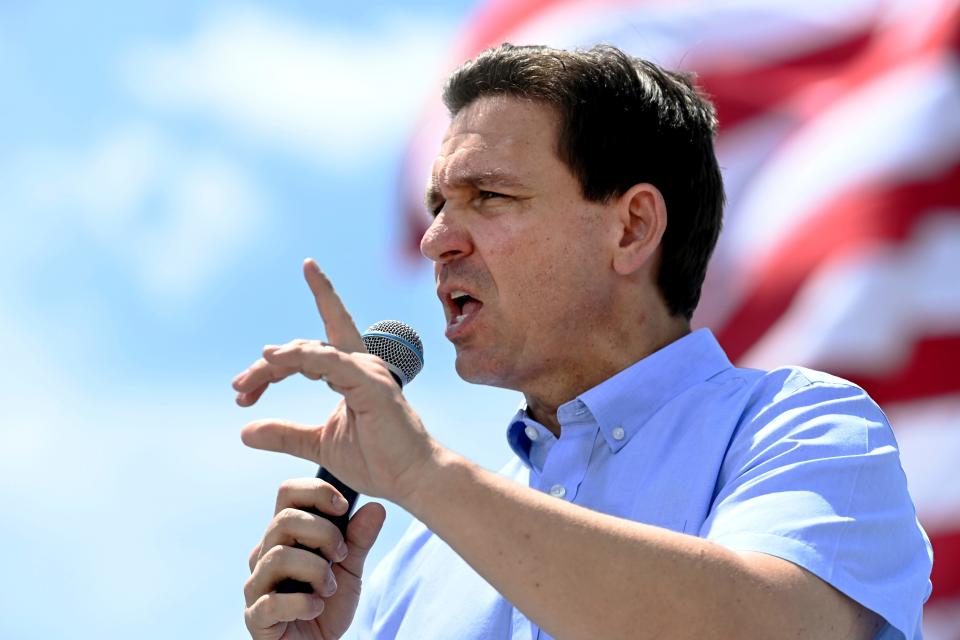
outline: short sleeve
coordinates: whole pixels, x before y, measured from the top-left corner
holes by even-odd
[[[715,500],[699,535],[735,550],[760,552],[780,557],[806,569],[888,621],[882,638],[920,638],[921,607],[930,594],[931,545],[919,524],[899,458],[897,444],[885,415],[861,388],[832,377],[796,369],[770,372],[759,386],[731,442],[720,473]]]

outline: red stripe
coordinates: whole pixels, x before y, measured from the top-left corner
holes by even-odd
[[[960,596],[960,531],[951,531],[932,537],[931,541],[934,552],[934,560],[931,578],[933,589],[930,601]]]
[[[960,362],[960,335],[925,337],[915,342],[907,361],[890,374],[874,375],[851,371],[849,373],[831,366],[831,372],[861,386],[879,405],[884,406],[899,402],[920,399],[960,391],[960,376],[957,372],[956,362]],[[807,363],[812,367],[817,368],[819,363]]]
[[[866,50],[873,36],[869,31],[852,34],[849,38],[808,53],[765,66],[740,70],[729,68],[722,63],[719,68],[712,70],[708,69],[698,77],[700,84],[712,98],[717,110],[722,129],[729,129],[768,111],[786,109],[789,98],[838,73]]]
[[[940,6],[940,15],[932,19],[925,15],[910,13],[905,20],[880,30],[870,30],[852,34],[845,40],[828,45],[819,50],[765,67],[746,69],[742,71],[708,70],[701,76],[701,82],[714,99],[722,127],[729,128],[769,111],[788,112],[803,120],[816,115],[827,105],[843,95],[873,81],[877,77],[911,60],[938,52],[960,49],[960,4]],[[918,36],[917,24],[930,26]]]
[[[773,257],[758,263],[750,277],[756,284],[740,306],[716,333],[733,361],[740,358],[787,310],[808,277],[824,260],[860,247],[880,242],[902,241],[931,209],[960,207],[960,164],[955,164],[939,175],[925,181],[881,187],[869,186],[849,191],[823,206],[798,229],[767,254]]]

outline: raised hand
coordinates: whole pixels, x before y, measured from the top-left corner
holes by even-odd
[[[416,490],[420,477],[438,448],[406,401],[382,360],[365,352],[361,336],[330,282],[312,259],[304,263],[304,273],[325,326],[328,342],[298,339],[281,346],[264,347],[263,357],[234,379],[238,405],[249,406],[257,401],[269,385],[298,373],[315,380],[323,380],[345,399],[323,425],[306,425],[278,419],[270,419],[251,422],[240,433],[244,443],[255,448],[283,452],[319,463],[359,492],[399,502]]]

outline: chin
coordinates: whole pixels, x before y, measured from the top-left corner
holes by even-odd
[[[456,372],[463,380],[470,383],[516,390],[518,387],[511,383],[511,377],[507,373],[506,368],[503,364],[490,357],[484,357],[477,354],[465,354],[458,351],[455,363]]]

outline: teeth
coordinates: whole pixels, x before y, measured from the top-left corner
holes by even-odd
[[[466,315],[457,315],[455,318],[454,323],[458,323],[462,321],[462,320],[466,318]]]
[[[466,291],[459,290],[455,290],[450,293],[450,298],[455,300],[456,299],[465,296],[470,295],[465,292]]]

